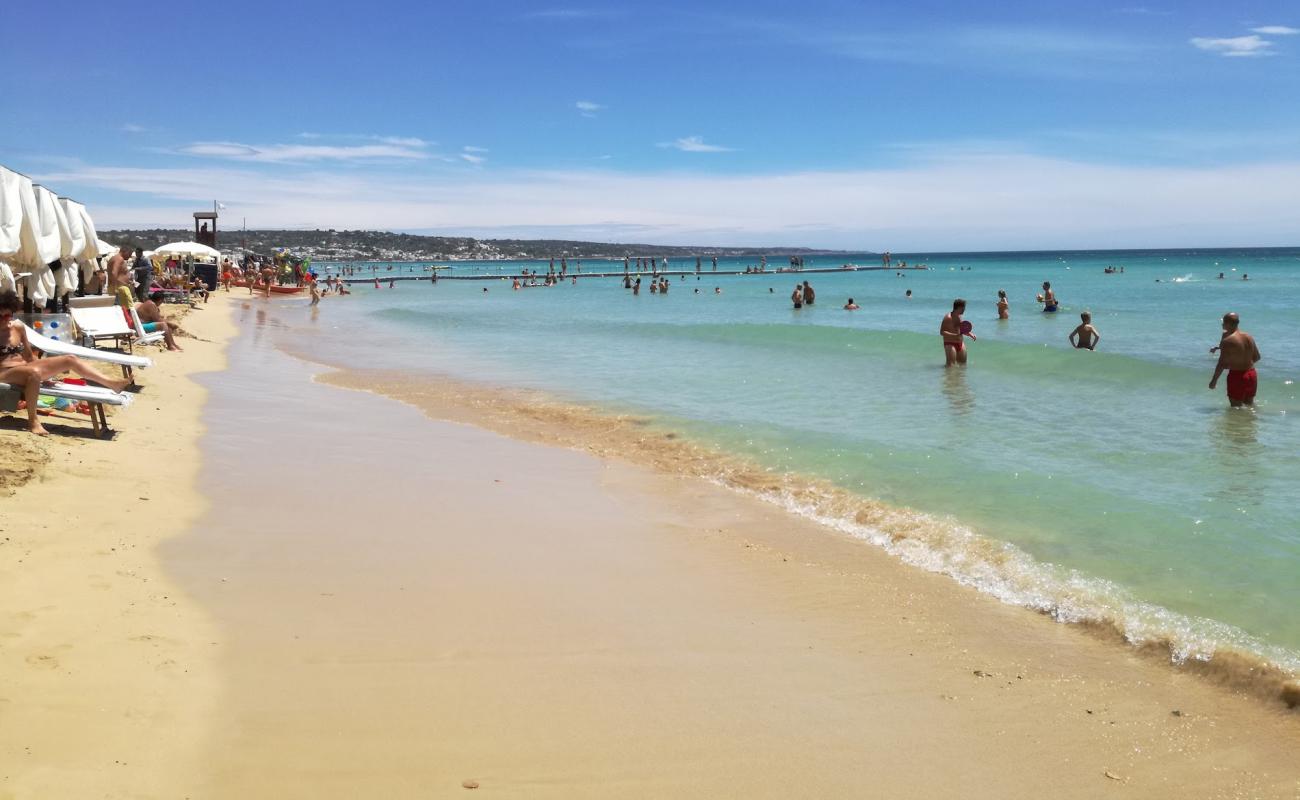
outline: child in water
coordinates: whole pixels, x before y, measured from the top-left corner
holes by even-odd
[[[1075,349],[1085,349],[1094,350],[1100,338],[1100,334],[1091,323],[1091,316],[1089,312],[1084,312],[1080,314],[1082,323],[1070,333],[1068,338]]]

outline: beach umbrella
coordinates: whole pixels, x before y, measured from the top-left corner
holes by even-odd
[[[15,258],[21,249],[21,231],[23,216],[23,210],[20,194],[21,176],[0,165],[0,260],[10,260]]]
[[[181,258],[188,256],[197,259],[209,259],[215,261],[219,260],[220,254],[216,249],[196,242],[176,242],[160,246],[154,251],[156,255],[168,257],[174,256]]]
[[[0,165],[0,289],[15,290],[16,284],[12,271],[6,262],[16,259],[21,247],[22,207],[19,192],[19,175]]]
[[[60,243],[60,253],[56,267],[51,263],[55,284],[54,297],[59,298],[66,295],[76,288],[76,281],[72,277],[73,254],[84,249],[79,216],[75,230],[67,214],[62,198],[49,192],[53,199],[53,207]]]
[[[29,178],[20,175],[19,194],[23,210],[23,218],[21,230],[21,248],[15,259],[18,264],[30,270],[27,280],[27,294],[36,305],[42,305],[55,294],[55,278],[48,264],[59,259],[62,247],[56,209],[57,204],[55,195],[44,187],[32,184]]]

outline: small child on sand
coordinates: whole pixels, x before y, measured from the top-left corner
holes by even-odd
[[[1091,323],[1091,316],[1089,312],[1084,312],[1080,314],[1082,323],[1068,335],[1069,340],[1075,349],[1085,349],[1094,350],[1100,338],[1100,334]]]

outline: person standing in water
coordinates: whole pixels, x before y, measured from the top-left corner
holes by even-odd
[[[807,280],[802,283],[803,291],[803,297],[805,305],[812,306],[815,301],[815,292]]]
[[[1231,407],[1252,406],[1257,388],[1257,376],[1254,366],[1262,357],[1252,336],[1239,328],[1239,316],[1232,311],[1223,316],[1222,325],[1224,333],[1218,346],[1211,348],[1210,353],[1219,352],[1219,359],[1208,388],[1214,390],[1223,371],[1228,370],[1226,391]]]
[[[968,330],[963,331],[962,315],[967,307],[964,299],[958,298],[953,301],[952,311],[944,316],[939,330],[942,340],[945,356],[945,366],[950,367],[955,364],[966,365],[967,357],[964,347],[963,336],[969,336],[972,341],[976,340],[975,335]]]
[[[1068,339],[1073,347],[1077,349],[1083,349],[1094,350],[1100,339],[1100,335],[1096,328],[1091,324],[1091,316],[1089,312],[1081,312],[1081,324],[1069,334]]]
[[[1041,298],[1044,313],[1055,313],[1058,309],[1058,302],[1049,282],[1045,281],[1042,285],[1043,291]]]
[[[1005,290],[999,289],[998,293],[997,308],[999,320],[1009,320],[1009,302]]]
[[[795,310],[803,308],[804,300],[802,287],[800,284],[796,284],[794,291],[792,292],[791,299]]]

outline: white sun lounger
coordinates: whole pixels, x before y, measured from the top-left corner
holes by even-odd
[[[76,326],[85,340],[92,343],[102,340],[112,340],[119,345],[130,346],[136,334],[113,295],[99,295],[76,298],[70,298],[68,310]]]
[[[53,382],[42,385],[38,394],[53,397],[86,402],[90,405],[92,427],[96,436],[101,438],[111,435],[104,410],[104,405],[125,406],[132,402],[133,396],[129,394],[116,392],[104,387]],[[23,388],[6,383],[0,383],[0,396],[10,393],[21,398]],[[16,402],[6,406],[10,410],[16,409]]]
[[[129,311],[134,327],[133,333],[136,337],[136,343],[141,344],[148,344],[164,340],[165,336],[164,332],[160,330],[152,332],[145,332],[142,322],[135,308],[133,306]]]
[[[125,354],[112,351],[85,347],[48,338],[26,326],[27,337],[32,347],[52,355],[73,355],[89,360],[96,360],[128,367],[148,368],[153,362],[147,357]],[[121,314],[119,310],[117,314],[121,319]]]

